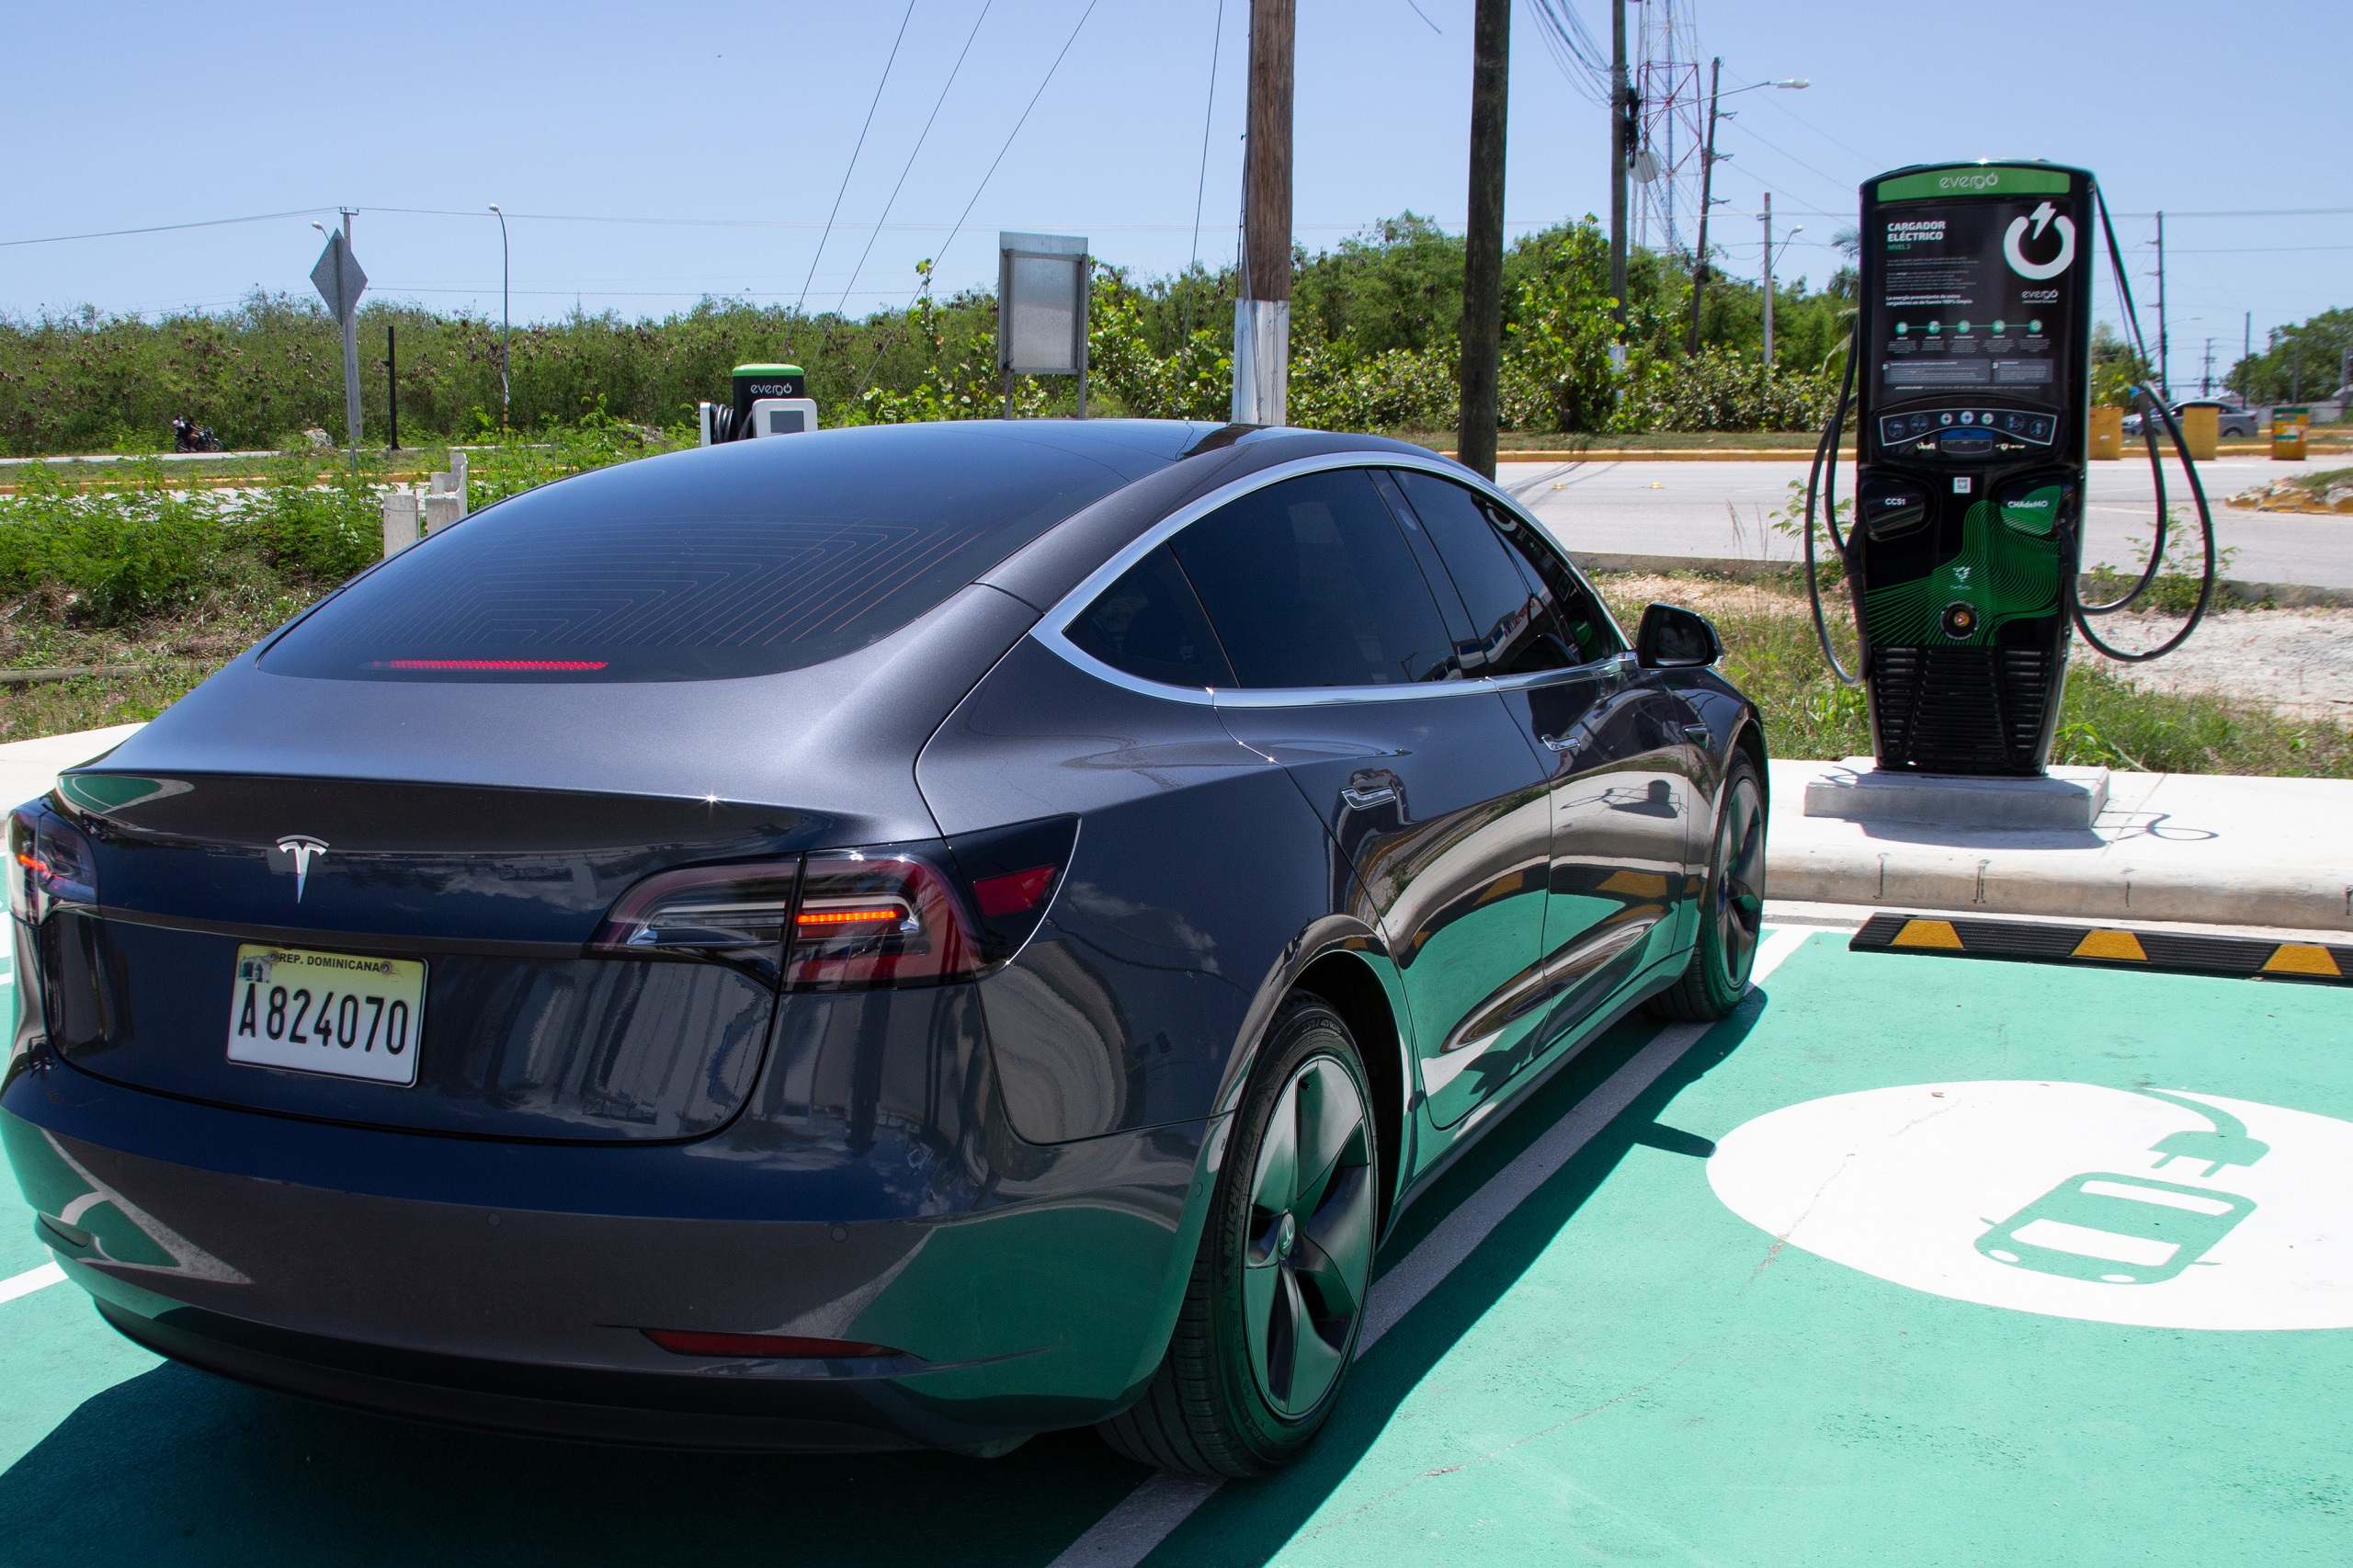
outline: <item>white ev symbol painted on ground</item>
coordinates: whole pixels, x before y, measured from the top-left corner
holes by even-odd
[[[1990,1081],[1891,1087],[1811,1100],[1750,1120],[1720,1141],[1707,1168],[1711,1187],[1731,1210],[1779,1240],[1882,1279],[1949,1298],[2050,1315],[2147,1326],[2224,1330],[2353,1328],[2353,1122],[2272,1106],[2182,1091],[2130,1091],[2084,1084]]]
[[[2029,280],[2050,279],[2066,271],[2074,260],[2075,249],[2075,228],[2070,217],[2056,214],[2051,202],[2043,201],[2030,215],[2018,217],[2008,226],[2004,242],[2005,257],[2012,270]],[[2021,243],[2031,221],[2033,237],[2040,241],[2046,228],[2055,223],[2062,242],[2055,258],[2046,263],[2031,263],[2025,258]]]

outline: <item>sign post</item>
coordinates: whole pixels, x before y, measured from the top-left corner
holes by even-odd
[[[327,244],[310,277],[342,329],[342,336],[348,443],[355,469],[361,426],[361,406],[357,341],[357,308],[368,280],[352,250],[349,238],[350,213],[346,212],[342,230],[329,232]]]

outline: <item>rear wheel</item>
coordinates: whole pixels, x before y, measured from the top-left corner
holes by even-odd
[[[1722,787],[1697,933],[1688,967],[1674,985],[1647,1004],[1652,1016],[1680,1021],[1707,1022],[1729,1016],[1746,991],[1760,936],[1765,878],[1767,821],[1761,784],[1755,764],[1745,751],[1735,750]]]
[[[1211,1476],[1252,1476],[1276,1470],[1304,1449],[1328,1418],[1344,1384],[1362,1318],[1373,1247],[1375,1160],[1370,1101],[1359,1056],[1344,1020],[1320,999],[1302,993],[1290,999],[1271,1028],[1233,1126],[1200,1249],[1169,1350],[1142,1401],[1097,1429],[1112,1448],[1142,1463]]]

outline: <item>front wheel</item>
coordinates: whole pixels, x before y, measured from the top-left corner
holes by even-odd
[[[1675,984],[1651,1000],[1647,1006],[1654,1016],[1678,1021],[1711,1022],[1730,1015],[1746,991],[1760,936],[1765,881],[1767,822],[1762,787],[1756,765],[1745,751],[1734,750],[1722,787],[1699,922],[1688,964]]]
[[[1306,1449],[1336,1404],[1353,1355],[1370,1282],[1377,1173],[1371,1108],[1360,1057],[1344,1020],[1319,998],[1301,993],[1288,1001],[1270,1029],[1230,1136],[1199,1253],[1168,1351],[1141,1402],[1097,1429],[1109,1446],[1142,1463],[1211,1476],[1245,1477],[1271,1472]]]

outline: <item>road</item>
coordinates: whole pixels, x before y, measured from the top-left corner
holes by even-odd
[[[1662,461],[1500,464],[1499,483],[1530,506],[1568,549],[1580,551],[1722,558],[1796,560],[1802,551],[1797,536],[1775,532],[1768,519],[1789,503],[1792,480],[1802,485],[1809,464],[1797,459],[1750,462]],[[2227,458],[2200,466],[2200,477],[2214,506],[2219,544],[2231,554],[2223,574],[2236,580],[2353,589],[2353,518],[2254,513],[2219,506],[2221,499],[2295,472],[2347,466],[2343,457],[2290,463],[2258,458]],[[2145,460],[2091,463],[2086,559],[2136,568],[2144,558],[2154,492]],[[2182,502],[2178,469],[2170,469],[2166,480],[2177,519],[2195,517]],[[1841,472],[1841,494],[1851,489],[1852,468]]]

